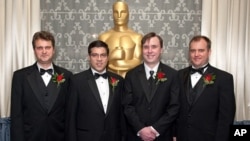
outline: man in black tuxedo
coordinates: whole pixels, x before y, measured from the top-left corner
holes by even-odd
[[[177,71],[166,65],[160,62],[160,57],[163,50],[163,41],[161,37],[152,32],[145,35],[142,39],[141,43],[142,45],[143,63],[128,72],[125,78],[125,96],[124,101],[125,107],[124,111],[128,123],[127,140],[130,141],[151,141],[155,140],[162,141],[172,141],[171,132],[173,121],[176,119],[180,105],[178,100],[179,92],[179,87]]]
[[[109,49],[107,44],[100,40],[96,40],[89,44],[88,50],[90,65],[89,69],[74,75],[71,82],[71,90],[69,102],[67,109],[66,128],[67,128],[66,137],[66,141],[121,141],[122,137],[122,132],[124,120],[122,114],[122,106],[121,102],[122,94],[123,82],[123,78],[118,75],[108,71],[106,69],[108,62]]]
[[[11,141],[64,141],[64,129],[65,105],[66,99],[69,83],[69,78],[72,74],[72,73],[63,68],[59,67],[52,63],[52,59],[55,52],[55,40],[52,34],[46,31],[42,31],[34,34],[32,43],[35,56],[37,60],[36,63],[31,66],[15,71],[13,77],[12,83],[11,102]]]
[[[234,119],[235,111],[235,100],[234,93],[233,76],[226,72],[218,69],[212,66],[208,63],[211,52],[211,43],[210,39],[205,36],[198,35],[192,38],[189,44],[189,58],[192,65],[179,71],[179,75],[181,82],[182,91],[180,96],[181,106],[179,118],[177,120],[177,141],[229,141],[229,136],[230,124],[232,124]]]

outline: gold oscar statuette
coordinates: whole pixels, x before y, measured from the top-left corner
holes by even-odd
[[[141,58],[142,54],[141,43],[142,35],[138,33],[137,33],[128,27],[129,13],[128,7],[127,3],[126,3],[122,1],[118,1],[113,4],[113,13],[114,27],[111,29],[99,35],[98,39],[103,41],[107,43],[110,51],[109,58],[108,70],[109,70],[120,75],[124,77],[128,70],[129,70],[140,64],[142,59]]]

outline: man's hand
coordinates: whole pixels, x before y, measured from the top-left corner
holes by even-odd
[[[143,141],[151,141],[155,140],[156,136],[155,131],[153,131],[151,127],[146,127],[142,128],[139,132],[139,135]]]

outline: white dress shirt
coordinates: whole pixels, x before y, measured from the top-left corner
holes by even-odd
[[[191,81],[192,87],[193,89],[202,76],[200,73],[196,72],[193,74],[191,74]],[[207,66],[205,69],[204,67],[203,73],[207,70]],[[208,64],[204,65],[203,67],[207,65]],[[193,65],[192,67],[194,68]]]
[[[99,77],[99,78],[95,80],[97,85],[101,100],[103,105],[104,110],[105,114],[107,109],[109,97],[109,85],[108,78],[106,79],[102,78],[104,77]],[[96,73],[100,73],[92,69],[93,75]],[[106,72],[106,70],[103,72],[99,74],[102,74]]]
[[[42,75],[41,76],[44,82],[45,86],[47,86],[50,81],[52,77],[52,75],[50,74],[46,72]],[[53,71],[53,73],[51,74],[54,74],[54,71],[52,63],[51,66],[45,69],[52,69]],[[40,73],[40,70],[42,67],[37,63],[38,69]],[[44,69],[45,68],[43,68],[43,69]]]

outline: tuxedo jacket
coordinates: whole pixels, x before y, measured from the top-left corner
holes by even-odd
[[[64,132],[65,110],[65,105],[66,99],[69,83],[69,78],[71,77],[72,73],[64,69],[53,64],[54,72],[58,74],[63,74],[65,81],[59,85],[51,79],[47,87],[46,87],[40,74],[38,70],[37,63],[34,64],[34,65],[18,70],[14,72],[12,81],[11,104],[11,141],[64,141]]]
[[[152,126],[161,135],[155,139],[161,141],[172,141],[171,132],[172,123],[176,119],[180,105],[179,104],[178,98],[180,90],[178,82],[177,71],[164,64],[160,63],[158,70],[158,72],[162,72],[166,74],[165,75],[166,81],[156,84],[157,80],[157,75],[154,83],[152,92],[150,93],[148,80],[147,80],[145,71],[144,64],[138,66],[128,72],[125,78],[125,88],[124,105],[125,109],[124,110],[128,125],[127,138],[128,141],[141,141],[141,138],[137,136],[138,131],[147,126]]]
[[[177,140],[180,141],[229,141],[229,136],[230,124],[232,124],[234,119],[235,111],[235,102],[234,93],[233,76],[228,73],[215,68],[209,65],[207,69],[203,75],[194,88],[196,92],[192,102],[189,101],[192,92],[190,74],[191,66],[186,68],[179,71],[179,76],[181,81],[182,91],[180,96],[181,106],[179,117],[177,121]],[[215,76],[214,82],[205,86],[204,77],[210,74]]]
[[[108,106],[105,114],[103,106],[101,99],[95,79],[91,69],[82,72],[74,75],[71,82],[71,90],[69,104],[67,110],[66,126],[67,130],[66,135],[66,140],[69,141],[120,141],[122,137],[122,124],[124,120],[122,116],[122,106],[121,102],[122,94],[123,82],[123,78],[120,76],[111,72],[107,72],[108,76],[109,88],[109,93]],[[115,78],[118,82],[117,86],[113,87],[111,82],[111,78]]]

